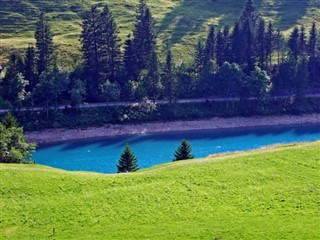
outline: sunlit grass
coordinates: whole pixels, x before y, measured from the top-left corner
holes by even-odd
[[[316,143],[282,146],[248,152],[223,155],[202,159],[169,163],[131,174],[112,175],[78,172],[69,172],[36,165],[0,165],[0,207],[1,211],[0,234],[4,239],[184,239],[214,239],[218,237],[225,239],[318,239],[320,224],[319,196],[320,192],[320,156],[319,152],[320,142]]]

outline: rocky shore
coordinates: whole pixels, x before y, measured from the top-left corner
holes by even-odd
[[[320,114],[308,114],[299,116],[293,115],[271,116],[238,117],[230,118],[213,118],[201,120],[180,121],[162,122],[158,122],[135,124],[108,124],[102,127],[93,127],[82,129],[50,129],[41,131],[29,132],[26,133],[28,141],[39,143],[45,143],[70,140],[74,140],[92,138],[111,136],[131,135],[135,134],[154,133],[177,131],[182,131],[201,130],[233,128],[253,127],[272,126],[290,125],[313,124],[320,124]]]

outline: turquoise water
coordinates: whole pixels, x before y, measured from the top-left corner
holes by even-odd
[[[33,157],[38,164],[50,166],[67,170],[74,170],[89,171],[105,173],[115,173],[117,170],[116,165],[120,155],[126,143],[130,144],[131,147],[138,159],[139,168],[145,168],[172,161],[174,152],[183,138],[188,139],[191,143],[194,155],[198,158],[205,157],[211,154],[246,150],[259,148],[265,146],[276,144],[311,141],[320,140],[320,125],[307,125],[301,126],[257,128],[218,130],[165,133],[157,134],[148,134],[129,136],[106,138],[100,139],[63,142],[49,145],[40,145]]]

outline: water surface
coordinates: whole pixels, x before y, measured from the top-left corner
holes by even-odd
[[[131,147],[138,159],[139,168],[145,168],[172,161],[174,152],[178,146],[182,139],[188,139],[191,143],[194,155],[198,158],[205,157],[211,154],[227,152],[240,151],[254,149],[275,144],[279,144],[320,140],[320,125],[306,125],[304,126],[268,127],[258,128],[251,128],[235,129],[176,132],[156,134],[147,134],[117,137],[112,137],[100,139],[70,141],[45,145],[40,145],[33,157],[38,164],[46,165],[67,170],[74,170],[89,171],[105,173],[115,173],[117,170],[116,165],[126,143],[130,144]]]

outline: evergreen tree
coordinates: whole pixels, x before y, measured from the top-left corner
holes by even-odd
[[[26,89],[30,92],[33,90],[37,83],[36,69],[35,56],[35,51],[33,46],[31,45],[29,45],[26,51],[25,57],[25,61],[24,72],[25,79],[29,81],[29,83]]]
[[[204,61],[206,62],[215,61],[215,49],[216,41],[215,30],[213,26],[211,26],[207,37],[204,49]]]
[[[254,70],[255,64],[254,55],[254,45],[253,47],[254,39],[254,34],[250,24],[247,20],[244,24],[242,32],[243,36],[244,46],[244,52],[245,60],[244,67],[245,71],[247,74]]]
[[[306,39],[306,35],[304,26],[301,26],[300,30],[299,43],[299,53],[301,57],[304,57],[307,49],[306,48],[307,44]]]
[[[134,68],[136,76],[133,76],[136,78],[140,72],[142,70],[147,68],[150,60],[155,50],[156,38],[154,27],[154,21],[150,10],[147,6],[145,0],[140,0],[137,13],[135,26],[134,27],[132,43],[132,49],[134,54],[133,56],[134,64]]]
[[[137,159],[128,144],[126,144],[123,153],[122,153],[117,165],[118,173],[134,172],[135,171],[139,170],[137,162]]]
[[[246,24],[249,24],[249,29],[250,27],[251,31],[255,31],[257,28],[259,23],[260,17],[260,15],[256,8],[255,4],[253,0],[247,0],[245,4],[245,7],[240,17],[240,24],[243,29]]]
[[[272,55],[274,48],[274,42],[275,36],[272,23],[270,21],[267,29],[265,42],[266,58],[266,67],[269,68],[271,67],[272,63]]]
[[[290,36],[288,41],[289,53],[289,58],[291,58],[295,61],[297,61],[299,57],[300,53],[299,35],[299,29],[296,27],[295,27],[292,32]]]
[[[312,85],[314,85],[316,81],[317,76],[316,71],[316,65],[317,59],[316,61],[317,51],[317,40],[318,36],[317,32],[316,25],[314,22],[310,31],[307,49],[308,50],[309,60],[310,77],[310,81]]]
[[[4,80],[6,82],[13,78],[19,73],[24,73],[24,64],[23,59],[20,54],[16,51],[12,51],[14,52],[10,52],[9,59],[7,66],[6,73]]]
[[[225,61],[229,61],[228,62],[232,61],[231,52],[231,39],[230,28],[228,25],[224,27],[223,31],[224,47],[224,57]]]
[[[226,61],[225,56],[225,40],[223,34],[223,32],[219,29],[217,34],[216,51],[216,59],[218,67],[222,66],[222,64]]]
[[[204,68],[204,49],[202,44],[200,40],[199,40],[196,48],[195,55],[194,65],[195,73],[199,76],[197,77],[201,76],[202,72]]]
[[[146,71],[146,75],[142,80],[144,86],[147,92],[147,95],[150,99],[155,100],[158,98],[161,87],[161,83],[160,81],[158,69],[158,61],[156,52],[152,52],[152,54],[148,63]]]
[[[172,106],[172,104],[175,98],[176,84],[176,79],[173,65],[173,61],[171,51],[169,50],[167,54],[162,77],[162,81],[164,86],[164,97],[169,101],[169,105]]]
[[[106,5],[101,13],[95,5],[85,14],[82,25],[82,30],[80,38],[82,45],[81,50],[83,54],[85,62],[85,67],[92,77],[92,81],[89,85],[91,95],[95,96],[99,93],[100,85],[107,79],[115,81],[121,65],[120,42],[118,35],[118,30],[112,15],[108,7]]]
[[[134,51],[133,51],[131,35],[129,34],[124,44],[124,58],[123,56],[124,67],[126,71],[125,75],[126,73],[127,78],[132,80],[135,77],[133,76],[137,76],[136,70],[134,66],[135,61],[134,60]]]
[[[231,37],[231,62],[236,63],[242,65],[244,61],[244,45],[242,35],[239,24],[240,23],[236,22],[233,28],[233,31]]]
[[[193,156],[192,151],[190,143],[186,140],[184,138],[177,149],[174,154],[174,159],[173,161],[185,160],[189,159],[193,159],[194,158],[194,154]]]
[[[267,60],[266,53],[266,41],[265,26],[265,22],[262,18],[259,23],[259,26],[257,31],[256,40],[256,53],[258,61],[258,65],[261,69],[265,69]]]
[[[54,50],[53,46],[52,33],[50,27],[47,22],[45,18],[45,14],[41,13],[39,17],[38,21],[36,25],[35,37],[36,43],[37,66],[38,75],[45,71],[52,65],[53,61],[53,56]]]
[[[98,19],[99,23],[98,32],[99,30],[99,36],[98,49],[101,53],[101,64],[103,69],[103,73],[106,79],[113,81],[115,81],[121,65],[120,43],[120,39],[118,36],[119,32],[113,17],[108,7],[109,6],[105,6],[103,10],[100,14]]]

